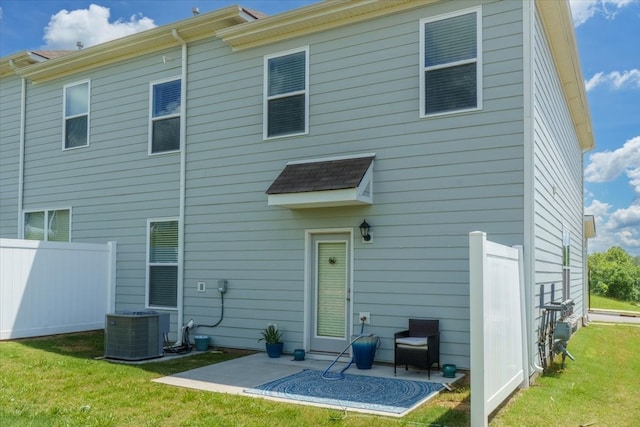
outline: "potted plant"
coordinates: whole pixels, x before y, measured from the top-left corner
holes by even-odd
[[[259,339],[259,341],[264,341],[267,353],[269,357],[274,358],[279,358],[282,353],[284,344],[281,342],[282,334],[275,325],[271,324],[261,331],[262,338]]]

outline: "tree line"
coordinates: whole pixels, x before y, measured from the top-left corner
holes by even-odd
[[[613,247],[602,253],[593,253],[588,258],[588,264],[590,292],[599,295],[614,298],[619,300],[635,302],[640,301],[640,256],[633,257],[620,247]]]

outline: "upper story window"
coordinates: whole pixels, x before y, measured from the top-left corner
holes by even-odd
[[[264,138],[268,138],[308,133],[308,47],[267,56],[264,58],[265,67],[264,84],[265,88],[264,107]]]
[[[149,132],[150,136],[149,149],[150,154],[176,151],[180,149],[181,93],[181,79],[174,79],[174,80],[151,83],[150,106],[150,127]]]
[[[481,90],[482,86],[481,53],[481,7],[420,20],[421,68],[420,82],[421,90],[421,117],[425,116],[482,109]]]
[[[89,111],[90,81],[84,81],[77,83],[69,84],[64,86],[64,100],[63,149],[67,149],[81,147],[89,145]]]
[[[71,240],[70,232],[71,228],[71,213],[70,209],[59,209],[55,210],[51,210],[29,211],[24,213],[24,226],[23,235],[24,239],[29,240],[68,242]]]

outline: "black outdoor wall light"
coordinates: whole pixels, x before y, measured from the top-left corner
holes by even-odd
[[[367,242],[371,240],[371,236],[369,233],[371,226],[366,222],[366,218],[359,226],[361,234],[363,240]]]

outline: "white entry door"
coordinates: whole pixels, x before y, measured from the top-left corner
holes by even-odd
[[[312,264],[311,279],[311,285],[309,295],[311,299],[309,306],[311,310],[310,335],[310,351],[321,352],[338,353],[345,349],[349,342],[350,296],[351,289],[349,257],[350,251],[350,234],[328,234],[324,235],[314,235],[312,240],[311,257]]]

